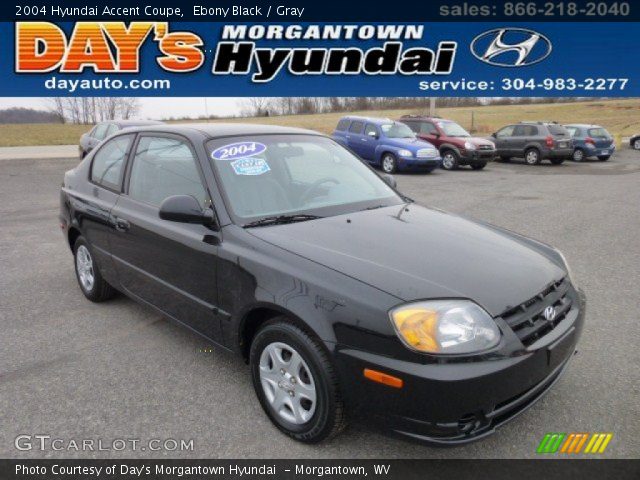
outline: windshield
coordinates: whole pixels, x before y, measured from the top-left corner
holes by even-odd
[[[438,122],[438,126],[439,126],[446,136],[453,137],[470,137],[470,134],[461,126],[454,122],[446,121],[448,122]]]
[[[415,138],[415,134],[407,125],[400,123],[381,124],[381,129],[386,137],[391,138]]]
[[[332,216],[380,206],[398,205],[406,202],[373,171],[349,151],[329,138],[310,135],[255,135],[257,136],[216,139],[208,143],[209,154],[218,178],[226,204],[235,222],[243,225],[266,217],[303,214],[322,216]]]

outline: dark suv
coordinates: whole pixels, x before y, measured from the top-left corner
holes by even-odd
[[[399,121],[409,126],[416,134],[418,138],[425,140],[435,145],[438,149],[442,158],[442,169],[453,170],[462,165],[469,165],[475,170],[481,170],[486,166],[487,162],[493,160],[496,152],[494,143],[486,139],[471,136],[463,127],[451,120],[434,117],[411,115],[404,115]]]
[[[513,157],[524,158],[526,165],[536,165],[546,158],[557,166],[573,156],[573,142],[570,134],[565,127],[554,122],[519,122],[521,123],[506,126],[492,135],[496,144],[497,154],[503,162],[507,162]]]

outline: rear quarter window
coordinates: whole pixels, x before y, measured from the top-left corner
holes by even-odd
[[[343,131],[347,129],[349,125],[350,121],[346,119],[343,119],[338,122],[336,129],[337,130]]]
[[[353,121],[349,129],[349,132],[357,134],[361,134],[363,131],[364,126],[364,122],[358,121]]]
[[[123,167],[129,151],[134,134],[117,136],[103,144],[99,149],[94,156],[91,168],[91,181],[110,189],[120,191],[122,182]]]

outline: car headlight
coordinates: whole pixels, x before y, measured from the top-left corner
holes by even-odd
[[[412,303],[393,308],[389,313],[391,321],[399,337],[408,348],[421,352],[439,354],[457,354],[479,352],[496,346],[500,340],[500,331],[491,316],[483,309],[475,303],[469,300],[431,300]]]
[[[575,286],[576,284],[573,277],[573,273],[568,263],[566,258],[562,252],[558,249],[554,249],[556,252],[560,257],[561,258],[568,277],[571,284]]]
[[[468,141],[464,143],[464,145],[465,149],[470,150],[474,150],[476,149],[476,145]]]
[[[398,152],[399,156],[404,157],[412,157],[413,155],[413,154],[410,150],[404,149],[399,149]]]

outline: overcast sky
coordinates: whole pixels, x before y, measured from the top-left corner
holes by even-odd
[[[203,97],[173,97],[171,98],[140,98],[141,109],[137,117],[141,119],[158,119],[170,117],[196,117],[205,115],[205,101]],[[238,103],[242,99],[236,98],[227,98],[209,97],[206,102],[210,115],[227,116],[240,114]],[[38,98],[0,97],[0,109],[15,107],[22,107],[40,109],[48,109],[47,98]]]

